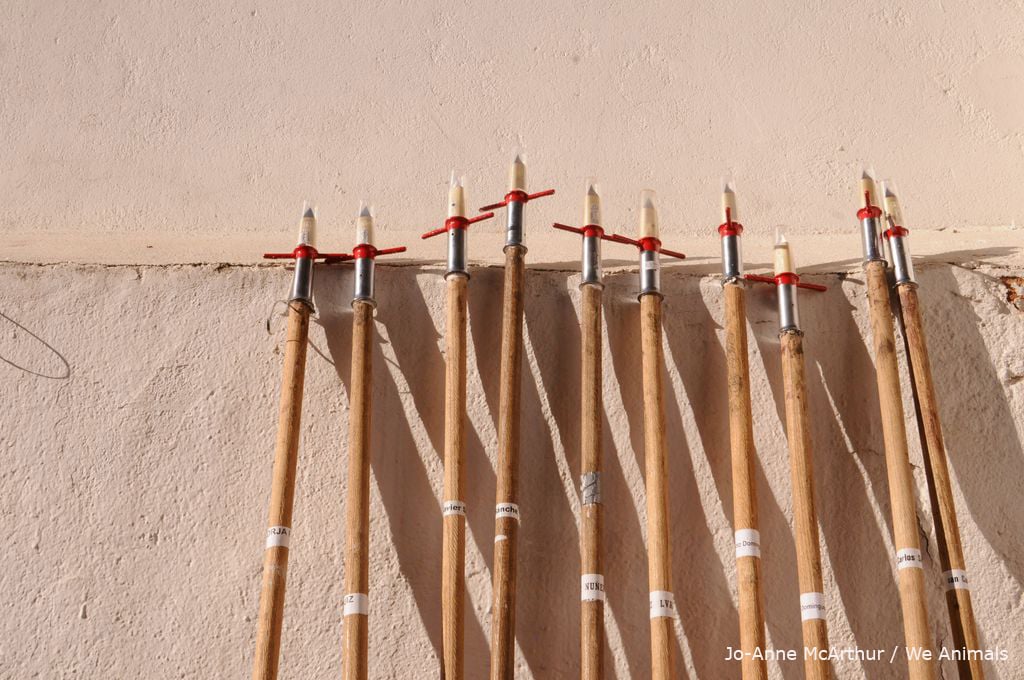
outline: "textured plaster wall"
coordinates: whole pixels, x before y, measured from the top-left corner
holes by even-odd
[[[111,267],[6,265],[0,269],[2,342],[0,434],[0,520],[8,530],[0,587],[0,676],[12,678],[245,678],[251,664],[284,328],[276,315],[265,330],[271,302],[286,290],[289,274],[277,268],[190,266]],[[371,661],[373,678],[437,678],[439,618],[444,285],[438,268],[381,266],[374,381],[372,489]],[[1023,312],[1008,300],[1016,268],[923,266],[920,279],[980,629],[985,645],[1009,650],[1011,662],[988,665],[989,678],[1016,679],[1024,650],[1020,481],[1024,476],[1021,418],[1024,402]],[[865,288],[856,270],[813,277],[830,291],[802,297],[830,629],[835,645],[890,648],[901,642],[882,442],[867,332]],[[737,632],[720,283],[714,277],[692,275],[685,265],[665,269],[665,336],[674,577],[686,678],[737,677],[739,668],[721,659]],[[567,271],[530,270],[526,303],[523,432],[518,678],[568,678],[576,672],[578,618],[577,514],[579,345],[577,276]],[[312,328],[298,483],[285,628],[282,678],[340,676],[340,613],[351,319],[349,269],[318,273],[318,319]],[[641,387],[635,273],[609,276],[605,308],[606,479],[610,666],[618,678],[645,677],[649,666],[643,495]],[[775,314],[767,287],[749,292],[749,330],[769,637],[775,648],[799,648],[800,625]],[[467,668],[470,677],[485,677],[489,621],[501,269],[480,267],[473,272],[470,301]],[[938,643],[949,642],[928,505],[920,508],[932,628]],[[901,665],[844,663],[840,677],[905,678]],[[772,678],[802,678],[799,663],[772,664]],[[926,498],[917,437],[911,437],[919,500]]]

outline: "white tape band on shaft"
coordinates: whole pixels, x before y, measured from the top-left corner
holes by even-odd
[[[669,591],[650,591],[650,618],[677,618],[677,612],[673,593]]]
[[[344,596],[343,616],[360,615],[368,615],[369,603],[368,595],[360,593],[354,593]]]
[[[736,557],[754,557],[761,558],[760,539],[760,535],[759,531],[752,529],[740,529],[735,532],[735,537]]]
[[[824,594],[819,592],[809,592],[800,594],[801,619],[804,621],[819,619],[826,620],[826,613],[824,599]]]
[[[443,516],[456,515],[466,516],[467,505],[464,502],[452,500],[453,501],[445,501],[443,505]]]
[[[515,519],[517,522],[521,522],[521,517],[519,507],[516,503],[500,503],[496,505],[496,518],[500,518],[507,517]]]
[[[946,591],[955,590],[970,590],[969,580],[966,571],[955,569],[947,571],[943,574]]]
[[[923,569],[923,560],[921,551],[917,549],[907,548],[897,550],[896,561],[897,569],[901,569],[914,568]]]
[[[600,574],[583,574],[581,577],[581,601],[605,601],[606,597],[604,581],[604,576]]]
[[[289,547],[291,528],[283,526],[272,526],[267,529],[266,543],[265,548],[280,547]]]

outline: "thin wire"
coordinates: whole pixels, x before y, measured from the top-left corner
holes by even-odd
[[[40,343],[58,357],[63,364],[65,369],[63,375],[50,375],[32,370],[16,363],[0,355],[0,360],[13,367],[35,376],[49,379],[60,380],[64,380],[69,378],[71,374],[71,366],[67,359],[57,350],[51,345],[24,326],[0,311],[0,317],[1,317],[22,330]]]

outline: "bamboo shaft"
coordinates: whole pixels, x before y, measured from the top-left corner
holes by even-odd
[[[905,336],[913,380],[918,419],[929,484],[930,499],[934,516],[939,518],[936,528],[939,556],[947,581],[946,597],[954,643],[958,649],[981,650],[969,588],[952,587],[949,579],[964,576],[966,567],[941,424],[923,322],[916,285],[898,285]],[[978,659],[962,659],[958,661],[959,676],[963,679],[983,680],[984,676],[982,661]]]
[[[755,473],[755,456],[750,393],[745,304],[745,292],[742,284],[728,284],[724,287],[726,316],[725,327],[733,491],[734,528],[736,532],[759,531]],[[742,662],[742,679],[747,680],[766,680],[768,676],[764,654],[766,644],[764,602],[761,581],[761,560],[759,556],[737,554],[736,561],[739,600],[740,646],[744,654]]]
[[[914,486],[908,451],[888,284],[884,261],[869,261],[865,267],[869,300],[872,338],[881,413],[894,536],[899,566],[897,570],[906,646],[911,649],[932,651],[925,599],[924,576],[920,561],[920,545],[914,496]],[[933,680],[935,676],[935,661],[919,656],[908,660],[909,680]]]
[[[668,483],[665,432],[665,414],[663,390],[662,299],[658,294],[648,294],[641,297],[641,319],[645,449],[645,473],[647,508],[649,587],[651,592],[672,592],[671,579],[671,547],[670,543],[667,492]],[[655,616],[652,607],[651,636],[652,680],[670,680],[675,677],[675,641],[674,616]]]
[[[282,385],[269,510],[268,526],[291,528],[300,427],[310,308],[298,301],[289,304],[288,321],[282,375]],[[276,680],[278,669],[289,548],[285,546],[267,547],[265,551],[253,674],[253,680]]]
[[[352,355],[350,390],[349,447],[348,489],[346,511],[346,538],[344,579],[346,611],[344,616],[343,673],[344,680],[366,680],[368,673],[368,617],[366,610],[368,590],[370,442],[372,371],[373,307],[371,302],[358,300],[353,303]]]
[[[813,459],[805,374],[805,361],[802,343],[803,337],[800,332],[785,332],[780,335],[786,411],[787,435],[789,446],[799,588],[801,595],[821,595],[824,591],[814,488]],[[808,606],[802,599],[801,604],[804,650],[828,650],[827,624],[825,618],[807,618],[820,612],[817,602]],[[805,677],[809,680],[825,680],[830,677],[831,669],[828,661],[813,653],[809,655],[805,652]]]
[[[600,492],[602,468],[602,417],[603,413],[602,380],[602,286],[598,284],[586,284],[581,287],[582,306],[581,321],[582,365],[581,396],[581,484],[583,488],[583,503],[581,507],[581,580],[601,576],[600,597],[593,591],[582,590],[585,596],[589,591],[596,595],[581,600],[581,680],[601,680],[604,676],[604,621],[602,532],[603,526],[603,506]]]
[[[498,439],[496,507],[503,509],[496,514],[493,571],[493,600],[490,680],[511,680],[514,676],[517,539],[519,527],[518,510],[518,477],[520,434],[520,396],[523,312],[523,295],[526,247],[521,246],[506,246],[506,256],[503,300]]]
[[[468,276],[453,273],[447,279],[446,389],[445,400],[444,502],[443,529],[442,586],[443,680],[463,680],[464,674],[465,533],[466,523],[464,493],[466,476],[465,461],[466,382],[467,350],[467,310]]]

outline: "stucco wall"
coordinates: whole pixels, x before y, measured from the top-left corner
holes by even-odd
[[[283,338],[279,316],[264,330],[271,304],[287,287],[289,275],[276,267],[106,267],[10,265],[0,268],[4,358],[34,372],[60,377],[67,359],[71,377],[51,380],[3,365],[2,464],[0,471],[0,518],[10,530],[0,582],[0,663],[4,677],[245,677],[251,664]],[[381,266],[374,381],[370,661],[375,678],[436,677],[440,627],[440,495],[443,434],[443,282],[438,268]],[[1007,301],[1006,268],[924,266],[920,278],[980,628],[986,646],[1010,650],[1011,662],[989,665],[990,678],[1013,679],[1024,648],[1020,484],[1024,471],[1021,435],[1024,313]],[[867,346],[865,286],[855,270],[814,278],[830,286],[828,293],[802,297],[831,637],[836,646],[891,647],[902,640],[893,570],[888,498],[873,372]],[[736,677],[738,668],[722,659],[737,630],[720,285],[714,277],[689,276],[684,265],[667,268],[665,334],[674,572],[687,677]],[[526,316],[527,368],[523,383],[522,531],[519,620],[519,677],[571,677],[576,667],[578,619],[577,507],[579,342],[576,276],[564,270],[529,270]],[[317,274],[319,319],[313,327],[306,393],[281,677],[337,677],[340,671],[340,613],[350,336],[351,273],[342,268]],[[641,385],[635,274],[610,276],[606,294],[606,481],[610,658],[617,678],[643,677],[649,665],[643,498]],[[775,312],[768,289],[750,291],[751,361],[769,636],[775,648],[800,648],[800,630]],[[485,675],[489,621],[501,269],[478,268],[471,282],[469,388],[468,670],[472,678]],[[920,510],[932,626],[938,643],[949,641],[927,503]],[[902,678],[900,666],[844,664],[836,667],[845,677]],[[802,678],[799,663],[772,665],[774,678]],[[919,500],[926,498],[916,436],[911,436]]]

